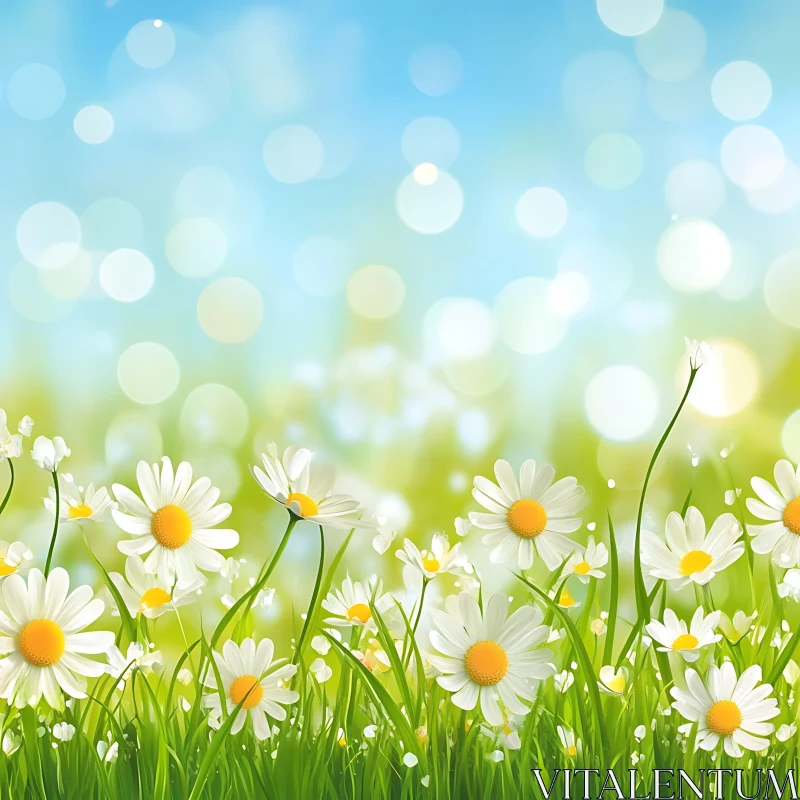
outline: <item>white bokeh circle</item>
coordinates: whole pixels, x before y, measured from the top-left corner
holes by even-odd
[[[730,180],[745,189],[761,189],[772,183],[778,178],[786,163],[783,146],[778,136],[770,129],[757,125],[742,125],[733,129],[724,139],[721,148],[721,161],[723,169]]]
[[[39,121],[53,116],[63,105],[66,95],[66,88],[63,80],[58,72],[50,66],[40,63],[30,63],[22,66],[12,74],[6,87],[6,97],[11,107],[19,116],[32,121]]]
[[[16,228],[16,239],[19,250],[30,263],[42,269],[60,269],[72,261],[78,253],[81,245],[81,225],[79,219],[71,209],[59,203],[48,201],[37,203],[30,207],[21,215]]]
[[[173,57],[176,47],[176,38],[173,29],[167,24],[160,20],[145,20],[133,26],[126,36],[125,45],[129,56],[133,62],[142,67],[149,69],[157,69],[167,64]]]
[[[99,280],[101,287],[109,297],[120,302],[134,302],[144,297],[152,288],[155,278],[153,265],[149,258],[138,250],[127,248],[122,248],[109,253],[101,262],[99,270]]]
[[[593,428],[605,438],[613,441],[628,442],[641,438],[651,429],[658,415],[660,403],[657,386],[649,375],[637,367],[626,365],[614,365],[605,368],[592,377],[587,386],[584,401],[587,417]]]
[[[769,267],[764,278],[763,291],[766,304],[773,316],[788,326],[795,328],[800,328],[800,249],[794,249],[783,254],[773,261]]]
[[[114,118],[108,110],[100,106],[93,105],[84,107],[76,114],[73,123],[73,127],[77,136],[87,144],[96,145],[106,142],[112,135],[114,131]]]
[[[517,203],[515,213],[517,222],[524,231],[535,238],[548,238],[554,236],[565,226],[568,215],[568,207],[565,199],[558,191],[549,187],[535,187],[525,192]]]
[[[344,289],[351,266],[348,250],[340,240],[326,236],[314,236],[302,242],[293,255],[292,264],[292,273],[295,281],[301,289],[312,296],[323,297],[333,296]]]
[[[290,124],[278,128],[270,133],[263,145],[263,160],[268,171],[272,177],[280,182],[291,184],[304,182],[317,176],[324,164],[324,147],[318,135],[309,127],[297,124]]]
[[[222,384],[211,383],[198,386],[186,398],[179,418],[179,431],[182,439],[194,447],[219,445],[229,448],[235,448],[243,441],[249,426],[249,412],[243,399],[232,389]]]
[[[726,65],[716,73],[711,85],[711,94],[714,105],[721,114],[730,119],[739,122],[754,119],[764,112],[769,104],[772,94],[771,80],[765,70],[755,63],[747,61],[734,61]]]
[[[654,27],[662,16],[664,5],[664,0],[597,0],[596,5],[598,14],[604,25],[617,34],[628,37],[641,35]]]
[[[175,356],[163,345],[153,342],[139,342],[128,347],[120,356],[117,366],[117,377],[120,387],[127,396],[136,402],[145,405],[158,404],[169,398],[177,389],[180,378],[180,368]]]
[[[706,292],[720,284],[729,270],[732,262],[732,248],[727,236],[718,226],[708,220],[697,218],[684,218],[670,225],[660,237],[657,247],[657,261],[659,270],[669,285],[681,292],[690,293]]]
[[[564,337],[568,328],[568,318],[553,309],[548,296],[550,281],[537,277],[524,277],[511,282],[502,289],[496,298],[493,309],[501,339],[514,351],[522,354],[533,355],[544,353],[556,347]]]
[[[724,177],[718,167],[710,162],[698,159],[681,162],[671,169],[667,176],[664,189],[664,197],[669,210],[679,216],[711,217],[724,205],[726,197],[726,186]]]
[[[706,36],[702,25],[687,12],[673,9],[666,9],[655,27],[636,39],[635,48],[637,57],[641,65],[650,76],[661,81],[677,81],[692,75],[703,63],[706,52]]]
[[[351,276],[347,285],[347,302],[352,311],[362,317],[373,320],[385,320],[396,314],[403,304],[405,297],[405,285],[400,275],[392,268],[382,265],[368,265],[359,268]]]
[[[450,166],[457,157],[460,149],[460,137],[458,132],[451,122],[441,117],[420,117],[409,123],[404,130],[401,139],[401,150],[406,161],[413,167],[424,162],[429,162],[441,169],[445,169]]]
[[[236,277],[224,277],[216,280],[207,285],[200,295],[197,305],[197,315],[201,326],[208,336],[217,341],[228,344],[244,342],[252,337],[260,328],[263,318],[263,301],[259,290],[246,280]]]
[[[491,310],[483,302],[470,298],[446,298],[437,310],[437,317],[435,321],[435,335],[440,351],[444,357],[459,360],[477,359],[487,354],[494,344],[497,334],[497,325]]]
[[[585,154],[585,169],[588,176],[597,187],[612,190],[619,190],[631,186],[640,176],[643,166],[643,156],[641,147],[633,138],[625,134],[615,133],[607,133],[596,137],[589,145]]]
[[[418,47],[412,54],[409,61],[409,74],[414,85],[419,91],[427,95],[437,97],[444,95],[456,88],[461,81],[463,67],[461,57],[453,47],[445,43],[439,42],[433,42]]]
[[[781,437],[782,445],[787,456],[795,463],[800,463],[800,408],[791,414],[786,420],[782,428],[782,433]]]
[[[166,241],[166,255],[171,266],[182,276],[195,278],[208,276],[217,271],[225,261],[228,250],[227,235],[219,224],[210,219],[198,218],[189,218],[180,221],[169,231]]]
[[[396,208],[401,220],[409,227],[421,234],[439,234],[451,228],[458,220],[462,213],[464,201],[461,186],[451,174],[432,168],[420,173],[415,172],[405,178],[398,189],[396,197]]]

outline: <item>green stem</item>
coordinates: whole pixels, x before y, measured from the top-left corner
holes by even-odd
[[[302,657],[302,653],[308,629],[309,629],[315,611],[320,589],[322,579],[325,557],[324,534],[322,525],[319,525],[320,539],[320,552],[319,565],[316,579],[309,606],[295,653],[291,664],[296,665]]]
[[[49,573],[58,531],[60,514],[60,489],[57,470],[52,473],[55,490],[55,518],[53,531],[44,570],[44,577],[47,578]],[[124,611],[120,609],[120,615]]]
[[[209,646],[213,649],[230,621],[240,608],[245,604],[245,609],[242,616],[242,621],[246,618],[259,591],[263,588],[276,566],[286,547],[297,522],[300,518],[290,511],[290,518],[283,536],[274,555],[259,577],[255,585],[238,600],[225,615],[215,630]]]
[[[0,505],[0,515],[3,512],[10,498],[12,491],[14,483],[14,469],[13,464],[11,458],[6,458],[9,467],[10,477],[10,482],[6,493],[2,502]]]
[[[412,643],[415,638],[417,629],[421,619],[425,596],[427,587],[431,580],[423,575],[423,583],[416,618],[410,633],[410,639],[403,655],[403,670],[407,668],[413,648]]]
[[[657,459],[667,440],[685,404],[699,368],[692,367],[685,392],[670,422],[660,440],[651,459],[647,470],[639,503],[635,536],[634,557],[634,577],[637,605],[637,610],[641,620],[650,608],[646,604],[646,592],[641,562],[641,532],[644,506],[648,484]]]
[[[725,466],[727,470],[730,481],[731,489],[733,491],[738,514],[738,519],[742,529],[743,538],[745,547],[751,591],[752,606],[755,610],[757,606],[754,571],[754,555],[749,535],[748,534],[741,500],[741,496],[737,493],[737,489],[734,477],[728,460],[724,459]]]
[[[608,511],[609,539],[609,551],[611,571],[611,591],[608,616],[606,638],[603,655],[603,664],[610,664],[613,656],[613,650],[614,644],[619,593],[619,574],[618,553],[613,523],[610,513]]]

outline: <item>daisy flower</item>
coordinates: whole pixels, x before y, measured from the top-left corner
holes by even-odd
[[[157,573],[163,586],[176,584],[181,588],[193,586],[199,578],[198,569],[219,572],[226,560],[217,550],[226,550],[238,545],[239,535],[233,530],[212,528],[230,516],[231,506],[227,503],[216,505],[220,492],[211,486],[210,479],[203,477],[192,484],[192,469],[189,463],[183,461],[174,473],[170,458],[163,457],[161,470],[157,463],[150,467],[144,460],[138,463],[136,474],[143,501],[129,489],[119,484],[113,484],[113,492],[122,510],[112,509],[112,515],[118,527],[135,538],[117,543],[119,550],[127,555],[148,555],[144,563],[145,572]]]
[[[104,515],[107,509],[114,506],[106,487],[95,489],[94,484],[89,484],[85,491],[74,483],[71,477],[65,476],[60,485],[59,519],[67,521],[98,519]],[[44,505],[50,513],[55,513],[55,490],[51,486],[48,498],[44,498]]]
[[[581,749],[581,743],[579,739],[576,740],[575,733],[571,730],[558,724],[557,729],[558,736],[564,753],[567,757],[572,758],[576,757]]]
[[[662,652],[678,652],[686,662],[695,662],[699,657],[701,648],[709,646],[721,640],[721,634],[714,634],[714,629],[719,623],[721,612],[715,611],[705,617],[703,607],[698,607],[693,616],[689,628],[684,620],[679,620],[675,612],[670,609],[665,610],[663,623],[656,620],[651,621],[645,628],[648,634],[661,645],[658,650]]]
[[[606,665],[602,667],[599,672],[599,688],[607,693],[618,696],[624,694],[627,684],[627,673],[623,667],[616,671],[613,666]]]
[[[146,572],[141,557],[133,555],[127,558],[125,568],[125,577],[113,571],[109,576],[117,588],[131,616],[135,617],[140,613],[151,619],[157,618],[166,612],[196,601],[197,591],[205,584],[205,580],[201,575],[195,583],[183,588],[173,587],[160,581],[157,576]]]
[[[4,578],[13,574],[24,574],[24,564],[33,559],[33,554],[25,544],[19,541],[11,543],[4,541],[0,541],[0,578]]]
[[[0,614],[0,652],[7,656],[0,661],[0,696],[19,707],[37,704],[42,694],[53,709],[63,707],[60,689],[72,697],[85,698],[85,680],[77,676],[98,677],[105,672],[105,665],[86,658],[84,654],[104,654],[114,643],[114,634],[106,631],[82,631],[103,613],[104,601],[94,598],[90,586],[80,586],[69,595],[69,577],[65,569],[55,568],[46,579],[38,569],[31,569],[27,584],[19,575],[11,575],[4,580],[2,586],[3,610]]]
[[[476,527],[490,532],[482,538],[483,543],[495,547],[489,557],[492,563],[503,563],[514,556],[520,569],[527,570],[533,565],[535,551],[541,557],[549,569],[556,569],[568,555],[576,550],[577,544],[563,535],[580,529],[581,521],[575,514],[585,505],[584,491],[573,477],[566,477],[554,483],[555,469],[547,463],[537,469],[535,461],[529,459],[522,464],[519,482],[508,461],[498,460],[495,464],[496,484],[480,475],[474,478],[473,497],[490,513],[469,513],[470,522]]]
[[[747,615],[741,610],[737,610],[731,620],[725,612],[721,613],[719,622],[719,626],[725,636],[733,645],[739,641],[750,631],[753,621],[756,619],[758,612],[754,611],[751,615]]]
[[[281,460],[275,444],[269,444],[267,453],[262,453],[263,471],[258,465],[252,468],[255,479],[264,491],[275,500],[285,506],[296,516],[317,524],[348,528],[377,528],[377,522],[359,519],[364,511],[358,501],[348,495],[331,493],[336,474],[330,465],[321,465],[311,469],[312,454],[309,450],[292,446],[286,449]]]
[[[360,582],[354,582],[348,574],[343,582],[341,590],[337,589],[332,590],[322,602],[322,607],[334,616],[325,619],[325,623],[339,627],[362,626],[369,630],[375,630],[377,626],[373,618],[369,603],[374,592],[375,597],[374,604],[378,611],[383,614],[393,607],[393,601],[390,594],[380,594],[380,585],[369,581],[366,586]]]
[[[256,739],[264,740],[271,736],[270,717],[280,722],[287,717],[283,706],[296,703],[300,695],[295,691],[283,687],[283,683],[295,674],[297,667],[290,664],[279,666],[285,659],[273,661],[274,649],[273,641],[267,638],[261,640],[257,646],[252,638],[245,638],[239,646],[231,640],[224,642],[221,655],[218,651],[213,652],[224,687],[227,713],[231,713],[240,702],[244,701],[231,730],[234,735],[240,731],[250,715]],[[211,710],[211,715],[220,718],[222,711],[216,676],[212,670],[207,670],[203,683],[210,691],[203,696],[203,705]]]
[[[108,661],[106,668],[107,673],[119,681],[116,685],[117,690],[123,690],[127,680],[134,669],[138,669],[147,674],[161,669],[162,661],[162,655],[160,651],[146,651],[143,645],[138,642],[131,642],[124,656],[117,646],[112,646],[106,653]]]
[[[788,460],[781,460],[776,463],[774,470],[774,477],[777,490],[763,478],[752,477],[751,486],[760,499],[747,498],[746,503],[748,510],[758,518],[768,522],[764,525],[748,525],[748,532],[752,538],[752,550],[760,554],[772,553],[772,560],[778,566],[785,568],[800,566],[800,467],[796,470]]]
[[[665,525],[666,545],[659,537],[647,531],[643,532],[641,559],[643,564],[647,566],[651,577],[675,582],[675,588],[680,589],[693,582],[700,585],[707,584],[719,572],[732,564],[744,553],[744,544],[739,540],[742,535],[741,527],[732,514],[728,513],[718,516],[707,535],[705,521],[700,511],[692,506],[687,510],[685,520],[676,511],[669,514]]]
[[[745,670],[738,681],[733,663],[725,662],[721,667],[710,666],[705,684],[695,669],[686,669],[686,689],[672,687],[673,707],[688,721],[698,723],[697,747],[707,751],[713,750],[722,738],[725,753],[734,758],[742,758],[743,750],[760,751],[770,746],[767,737],[774,732],[774,725],[766,722],[779,714],[777,700],[771,696],[773,688],[770,684],[759,684],[762,677],[761,666],[754,665]]]
[[[562,608],[571,608],[581,606],[580,602],[575,600],[566,588],[562,588],[557,600],[558,606]],[[550,595],[551,599],[555,599],[556,590],[551,590]]]
[[[427,579],[431,579],[440,574],[450,573],[456,575],[463,575],[467,555],[461,553],[461,542],[451,548],[447,536],[441,533],[435,533],[432,539],[431,549],[420,552],[416,545],[408,539],[404,540],[403,550],[396,551],[396,555],[400,560],[416,569]]]
[[[594,536],[590,534],[585,552],[577,551],[572,555],[565,566],[562,578],[571,575],[576,575],[581,582],[587,584],[591,578],[601,579],[605,577],[605,573],[599,569],[607,564],[609,557],[607,549],[603,543],[595,543]]]
[[[31,454],[34,461],[43,469],[50,472],[56,472],[62,460],[70,455],[71,451],[67,446],[63,438],[57,435],[52,440],[40,435],[34,442]]]
[[[19,457],[22,453],[22,431],[12,435],[9,431],[7,425],[7,413],[2,409],[0,409],[0,461],[7,459]]]
[[[443,674],[435,680],[441,687],[453,693],[452,702],[458,708],[472,711],[478,704],[487,723],[496,727],[504,723],[500,703],[511,714],[526,715],[530,709],[520,700],[532,701],[535,696],[535,682],[549,677],[556,670],[549,662],[553,653],[547,648],[532,650],[547,639],[549,628],[542,624],[543,617],[538,608],[524,605],[508,616],[508,598],[502,594],[496,594],[490,598],[483,613],[474,596],[463,591],[458,597],[459,615],[455,617],[440,610],[430,610],[433,627],[429,634],[429,642],[436,652],[426,654],[427,659]]]

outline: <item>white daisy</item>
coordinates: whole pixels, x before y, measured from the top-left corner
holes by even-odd
[[[25,564],[33,559],[33,554],[29,548],[23,543],[19,541],[11,543],[4,541],[0,541],[0,578],[4,578],[13,574],[25,574]]]
[[[686,662],[695,662],[699,657],[701,648],[709,646],[721,640],[722,636],[714,633],[714,629],[719,623],[721,612],[715,611],[705,617],[703,607],[698,607],[693,616],[689,628],[684,620],[679,620],[673,609],[665,609],[663,623],[656,620],[651,621],[645,628],[648,634],[661,645],[658,649],[662,652],[678,652]]]
[[[559,567],[565,557],[576,550],[577,544],[563,535],[580,529],[581,521],[575,514],[585,505],[584,491],[573,477],[566,477],[554,483],[555,469],[547,463],[537,469],[535,461],[529,459],[522,464],[519,482],[509,463],[499,459],[495,464],[496,484],[480,475],[474,478],[473,498],[491,513],[469,513],[470,522],[476,527],[491,532],[482,538],[483,543],[495,547],[489,557],[492,563],[503,563],[515,555],[519,568],[525,570],[532,566],[535,550],[551,570]]]
[[[108,509],[115,506],[106,488],[102,487],[95,489],[94,484],[89,484],[85,490],[75,484],[71,476],[64,476],[60,483],[60,492],[59,515],[61,520],[70,521],[97,520],[103,517]],[[44,501],[44,505],[50,513],[55,513],[55,491],[52,486],[48,491],[49,495]]]
[[[146,572],[141,557],[133,555],[126,558],[125,577],[113,571],[109,576],[119,591],[130,615],[135,618],[140,613],[150,619],[156,618],[169,611],[197,600],[197,592],[205,583],[205,579],[200,575],[196,582],[186,587],[180,588],[165,584],[155,575]]]
[[[396,551],[396,555],[400,560],[416,569],[426,578],[431,579],[441,574],[463,575],[466,562],[466,555],[461,552],[461,542],[451,548],[447,536],[441,533],[435,533],[432,539],[431,549],[420,552],[416,545],[408,539],[404,540],[403,550]]]
[[[675,588],[680,589],[693,582],[702,585],[707,584],[719,572],[732,564],[744,553],[744,544],[739,540],[742,535],[741,527],[732,514],[728,513],[718,516],[707,535],[705,521],[700,511],[692,506],[687,509],[685,520],[676,511],[669,514],[665,526],[666,544],[653,533],[643,531],[641,558],[651,577],[675,582]]]
[[[10,575],[2,583],[3,610],[0,614],[0,652],[7,655],[0,662],[0,696],[19,707],[36,704],[43,694],[50,707],[63,708],[61,689],[72,697],[85,698],[85,682],[77,676],[100,677],[105,671],[104,664],[85,658],[83,654],[101,654],[114,644],[114,634],[106,631],[82,631],[102,614],[104,607],[103,601],[93,597],[91,586],[80,586],[69,595],[69,577],[65,569],[55,568],[46,580],[38,569],[31,569],[27,584],[19,575]]]
[[[235,530],[212,528],[230,516],[231,506],[227,503],[216,505],[220,493],[205,476],[192,484],[192,469],[189,463],[183,461],[174,473],[170,458],[163,457],[161,470],[157,463],[150,467],[144,460],[138,463],[136,475],[144,502],[128,488],[119,484],[113,484],[113,492],[121,508],[111,510],[118,527],[135,538],[117,543],[119,550],[127,555],[148,555],[144,563],[145,572],[157,573],[162,584],[172,586],[176,581],[179,588],[195,585],[199,577],[198,568],[206,571],[219,572],[226,560],[217,550],[226,550],[238,545],[239,535]]]
[[[226,697],[226,712],[231,713],[240,702],[244,701],[230,732],[235,735],[243,728],[249,714],[257,740],[265,740],[271,736],[270,718],[279,721],[286,719],[286,712],[283,706],[296,703],[300,695],[295,691],[285,688],[283,684],[295,674],[297,667],[289,664],[279,666],[285,659],[273,661],[274,649],[273,641],[267,638],[261,640],[257,646],[252,638],[245,638],[239,646],[231,640],[226,641],[222,648],[222,654],[214,650],[213,654],[219,670]],[[210,691],[203,696],[203,705],[211,709],[211,716],[221,717],[221,702],[215,674],[209,668],[203,681],[204,685]]]
[[[565,566],[562,578],[575,574],[582,583],[588,583],[591,578],[601,579],[605,577],[605,573],[600,568],[607,564],[609,557],[607,549],[603,543],[595,543],[594,536],[590,534],[585,552],[577,551],[572,555]]]
[[[342,584],[341,590],[337,589],[332,590],[322,602],[322,607],[334,616],[325,619],[325,623],[339,627],[362,626],[369,630],[373,630],[377,628],[369,605],[371,597],[375,596],[374,605],[382,616],[393,607],[393,601],[390,595],[381,593],[380,584],[373,581],[368,582],[366,586],[360,582],[353,582],[348,574]]]
[[[800,466],[796,470],[788,460],[781,460],[776,463],[774,470],[774,477],[777,490],[763,478],[752,477],[751,486],[760,499],[748,498],[746,502],[747,508],[754,516],[767,521],[767,525],[747,525],[748,532],[752,537],[752,550],[760,554],[772,553],[773,563],[783,568],[800,566]]]
[[[360,519],[363,510],[358,501],[348,495],[331,493],[336,474],[330,465],[322,465],[311,468],[312,455],[309,450],[292,446],[287,448],[281,461],[275,444],[269,444],[267,453],[262,453],[263,470],[258,466],[252,467],[254,476],[263,490],[278,502],[285,506],[298,517],[319,524],[347,528],[376,528],[378,522]]]
[[[774,731],[774,725],[766,722],[779,714],[777,700],[771,696],[773,688],[770,684],[759,684],[762,677],[761,666],[754,665],[745,670],[738,681],[733,663],[726,662],[720,667],[710,666],[705,684],[695,669],[687,669],[685,675],[687,689],[672,688],[671,693],[675,701],[672,706],[687,720],[698,723],[697,747],[707,751],[714,750],[722,738],[725,753],[734,758],[742,758],[743,750],[760,751],[770,746],[768,738]]]
[[[458,618],[437,609],[430,612],[434,629],[429,632],[430,645],[438,652],[425,654],[429,661],[443,674],[436,681],[442,688],[453,693],[452,703],[459,708],[472,711],[478,703],[488,725],[502,725],[503,719],[500,703],[511,714],[526,715],[530,709],[521,700],[532,701],[535,696],[535,683],[552,675],[556,669],[549,663],[553,653],[547,648],[532,650],[547,639],[550,629],[542,623],[543,617],[538,608],[524,605],[508,616],[508,598],[502,594],[496,594],[490,598],[483,613],[475,597],[464,591],[458,597]]]

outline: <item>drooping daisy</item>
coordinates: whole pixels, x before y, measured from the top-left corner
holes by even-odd
[[[122,509],[113,509],[112,514],[117,526],[135,538],[117,543],[119,550],[127,555],[148,555],[144,563],[145,572],[157,573],[163,585],[172,586],[177,581],[178,587],[185,588],[195,584],[199,577],[198,569],[215,572],[222,568],[226,559],[216,550],[226,550],[238,545],[239,535],[235,530],[212,528],[230,516],[231,506],[227,503],[216,505],[220,493],[205,476],[192,484],[192,469],[189,463],[183,461],[174,473],[170,458],[163,457],[161,470],[157,463],[151,467],[144,461],[139,462],[136,473],[143,501],[126,486],[113,484],[113,492]]]
[[[627,685],[627,672],[623,667],[617,670],[612,666],[608,665],[602,667],[599,672],[599,688],[606,693],[618,696],[625,692]]]
[[[369,603],[374,593],[374,604],[379,613],[383,615],[393,607],[393,600],[389,594],[381,594],[380,584],[370,581],[366,586],[360,582],[353,582],[348,574],[342,584],[341,590],[337,589],[332,590],[322,602],[322,607],[334,616],[325,619],[325,623],[339,627],[362,626],[368,630],[375,630],[377,626],[373,618]]]
[[[47,471],[52,472],[56,472],[62,460],[71,455],[71,451],[67,446],[63,438],[59,436],[54,437],[52,440],[43,436],[39,436],[35,441],[31,452],[31,456],[38,466]]]
[[[102,614],[105,604],[94,596],[91,587],[82,585],[69,594],[69,577],[65,569],[55,568],[46,580],[38,569],[31,569],[27,584],[19,575],[11,575],[2,582],[3,610],[0,614],[0,652],[7,655],[0,662],[0,696],[19,707],[36,704],[42,695],[52,708],[63,708],[61,690],[75,698],[86,698],[85,683],[79,676],[98,677],[105,672],[105,665],[86,658],[83,654],[101,654],[114,644],[114,634],[107,631],[82,631]]]
[[[459,709],[472,710],[479,704],[487,724],[497,726],[503,723],[502,705],[510,714],[526,715],[530,709],[520,700],[533,701],[535,694],[535,683],[552,675],[555,670],[550,663],[552,652],[545,648],[533,649],[547,640],[549,631],[538,608],[524,605],[508,616],[508,598],[502,594],[492,595],[483,613],[474,596],[463,591],[458,597],[459,618],[439,610],[430,610],[433,626],[429,634],[430,645],[438,652],[425,654],[429,660],[442,674],[436,681],[444,689],[454,693],[451,700]]]
[[[535,461],[529,459],[522,464],[519,482],[509,463],[499,459],[495,464],[496,484],[480,475],[474,478],[473,498],[491,513],[470,512],[469,521],[476,527],[490,532],[482,538],[483,543],[495,547],[489,557],[492,563],[502,563],[515,556],[520,570],[532,567],[535,550],[551,570],[559,567],[565,557],[577,549],[576,543],[563,536],[580,529],[581,519],[574,516],[585,504],[584,491],[573,477],[566,477],[554,483],[555,469],[547,463],[537,469]]]
[[[270,717],[280,722],[287,717],[283,706],[295,703],[300,698],[297,692],[284,687],[283,683],[295,674],[297,667],[290,664],[280,666],[285,659],[273,661],[274,643],[268,638],[263,639],[256,645],[253,639],[246,637],[239,646],[231,640],[226,641],[221,652],[213,651],[225,692],[227,713],[231,713],[240,702],[244,701],[231,730],[232,735],[238,733],[250,715],[256,739],[264,740],[271,736]],[[203,680],[204,686],[210,691],[203,696],[203,705],[211,710],[211,716],[221,717],[221,702],[215,674],[209,668]]]
[[[754,665],[745,670],[737,680],[736,671],[732,663],[726,662],[719,667],[712,665],[709,670],[705,684],[695,669],[686,669],[686,690],[674,686],[671,690],[675,709],[687,720],[698,723],[697,747],[707,751],[714,750],[722,738],[725,753],[734,758],[742,758],[743,750],[762,751],[770,745],[767,737],[774,732],[774,725],[766,721],[780,714],[777,701],[772,695],[773,687],[769,684],[759,684],[762,677],[761,666]]]
[[[594,536],[590,535],[585,552],[577,551],[571,556],[564,569],[562,577],[566,577],[575,574],[582,583],[588,583],[591,578],[601,579],[605,577],[605,573],[600,568],[606,565],[609,557],[607,549],[603,543],[595,543]]]
[[[331,493],[336,474],[330,465],[322,465],[311,468],[312,455],[309,450],[292,446],[287,448],[281,461],[275,444],[269,444],[267,453],[262,453],[263,470],[258,466],[253,467],[253,474],[261,488],[275,500],[285,506],[298,517],[318,524],[346,528],[377,528],[377,521],[360,519],[363,511],[358,501],[348,495]]]
[[[71,476],[64,476],[60,484],[59,519],[68,521],[99,520],[109,508],[115,505],[111,499],[106,488],[102,487],[95,489],[94,484],[89,484],[85,491],[74,483]],[[49,495],[44,501],[44,505],[50,513],[55,513],[55,489],[51,486],[48,491]]]
[[[693,582],[700,585],[706,584],[719,572],[732,564],[744,553],[744,544],[739,540],[742,535],[741,527],[733,515],[726,513],[717,518],[707,535],[705,521],[700,511],[692,506],[687,509],[685,520],[676,511],[669,514],[665,526],[666,544],[656,535],[647,531],[643,532],[641,558],[651,577],[674,582],[677,590]]]
[[[4,409],[0,409],[0,461],[11,458],[18,458],[22,453],[22,431],[15,434],[10,433],[7,426],[7,415]]]
[[[400,560],[416,569],[427,579],[431,579],[441,574],[463,575],[466,562],[466,555],[461,552],[461,542],[451,548],[447,536],[441,533],[434,533],[432,540],[431,549],[420,552],[416,545],[408,539],[404,539],[403,550],[396,551],[396,555]]]
[[[776,463],[774,470],[774,477],[777,490],[763,478],[752,477],[751,486],[760,499],[747,498],[746,503],[748,510],[755,516],[768,522],[764,525],[747,525],[748,532],[752,538],[752,550],[760,554],[772,553],[773,562],[783,568],[800,566],[800,466],[796,471],[788,460],[781,460]]]
[[[13,574],[25,574],[25,564],[33,559],[33,554],[29,548],[23,543],[19,541],[11,543],[4,541],[0,541],[0,579],[1,579]]]
[[[134,617],[141,613],[147,618],[154,619],[169,611],[197,600],[197,592],[205,583],[205,579],[200,575],[195,583],[183,588],[173,587],[162,582],[158,576],[146,572],[141,557],[133,555],[126,558],[125,577],[113,571],[109,576],[119,591],[130,615]]]
[[[665,609],[663,623],[655,619],[645,626],[647,633],[657,642],[661,645],[658,649],[662,652],[678,652],[686,662],[694,662],[699,658],[701,649],[714,644],[722,638],[721,634],[715,634],[714,630],[719,623],[721,612],[715,611],[705,617],[703,607],[698,607],[693,616],[689,628],[684,620],[680,620],[672,609]]]
[[[719,627],[725,636],[733,645],[740,641],[750,631],[753,622],[759,613],[756,610],[747,616],[742,610],[737,610],[731,620],[725,612],[721,613],[719,621]]]
[[[564,753],[568,758],[575,758],[581,749],[581,741],[575,738],[575,732],[558,724],[557,729],[558,736]]]

